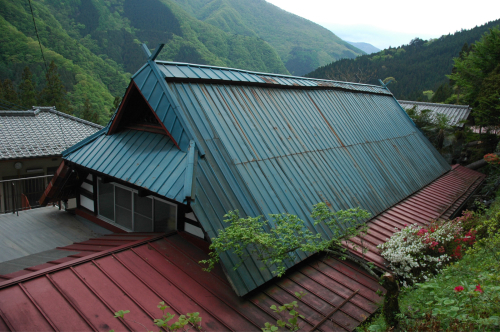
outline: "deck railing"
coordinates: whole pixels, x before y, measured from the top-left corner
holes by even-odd
[[[38,176],[21,178],[4,180],[0,180],[0,185],[3,186],[3,194],[0,198],[2,201],[2,210],[0,213],[15,213],[19,211],[40,207],[39,200],[45,189],[50,179],[54,175],[42,175]]]

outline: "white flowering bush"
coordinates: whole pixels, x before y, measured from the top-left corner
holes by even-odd
[[[418,282],[422,282],[441,271],[444,266],[450,261],[454,259],[458,259],[462,257],[463,246],[472,244],[475,240],[474,231],[469,231],[466,235],[462,235],[463,231],[460,220],[455,219],[451,221],[433,221],[429,227],[422,227],[415,224],[406,227],[397,232],[385,243],[378,246],[381,251],[381,255],[389,262],[391,270],[400,277],[403,286],[408,287]]]

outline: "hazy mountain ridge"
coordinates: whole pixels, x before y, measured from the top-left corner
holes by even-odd
[[[366,53],[369,54],[375,53],[381,51],[380,49],[368,43],[364,42],[355,42],[345,41],[347,42],[361,50]]]
[[[407,45],[386,49],[376,53],[361,56],[354,59],[343,59],[325,66],[321,67],[306,75],[307,77],[322,78],[337,80],[346,80],[356,82],[380,85],[378,79],[384,79],[392,76],[395,80],[388,87],[397,99],[418,100],[423,99],[423,91],[430,90],[436,91],[440,85],[449,81],[446,75],[450,74],[453,67],[453,58],[458,57],[464,43],[471,44],[479,40],[483,34],[491,28],[500,25],[500,19],[469,30],[462,30],[452,34],[444,35],[439,38],[426,41],[416,38]]]

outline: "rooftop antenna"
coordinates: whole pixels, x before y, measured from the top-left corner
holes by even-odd
[[[144,52],[149,61],[154,61],[159,54],[163,48],[165,44],[163,43],[158,44],[157,48],[156,49],[152,54],[145,43],[144,43],[141,45]]]

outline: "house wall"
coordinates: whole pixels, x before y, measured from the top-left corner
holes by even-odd
[[[98,173],[87,173],[83,170],[79,170],[81,174],[86,174],[81,183],[77,195],[77,205],[76,214],[102,227],[114,232],[126,232],[133,231],[114,221],[106,218],[100,215],[99,185],[98,184],[99,179],[103,179]],[[157,205],[157,202],[168,203],[168,205],[175,205],[177,210],[176,226],[178,231],[185,231],[199,238],[207,240],[209,239],[191,208],[185,204],[180,204],[164,197],[143,192],[140,196],[152,199]],[[125,189],[137,195],[141,189],[137,187],[116,179],[108,178],[106,182],[112,184],[116,187]]]
[[[6,160],[0,161],[0,180],[6,180],[16,178],[26,178],[38,176],[47,175],[51,172],[54,172],[63,160],[59,157],[47,157],[45,158],[34,158],[26,159]],[[6,205],[5,199],[7,194],[4,190],[4,183],[0,183],[0,213],[5,213]],[[51,178],[47,176],[43,181],[43,188],[46,188]],[[22,168],[18,170],[13,167],[16,162],[22,162]]]

